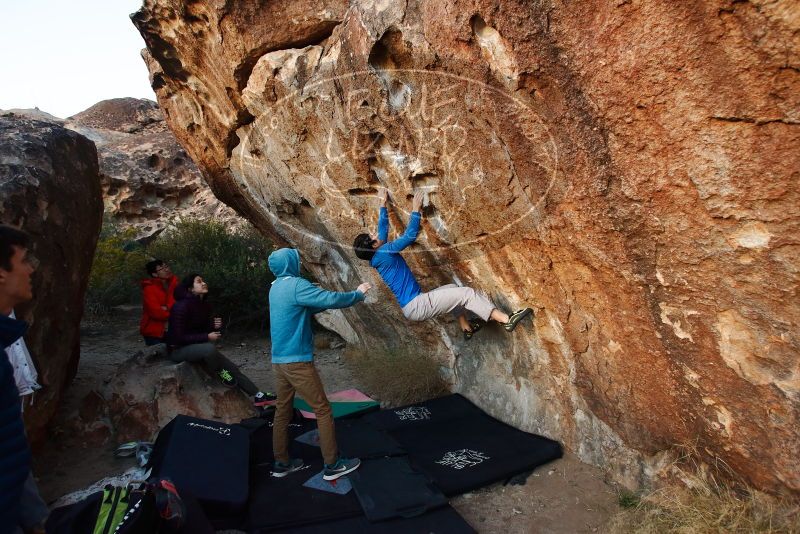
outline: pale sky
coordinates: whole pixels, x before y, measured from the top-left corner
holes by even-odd
[[[147,69],[140,55],[144,42],[129,18],[129,14],[138,10],[143,0],[0,0],[0,109],[36,107],[58,117],[65,118],[79,112],[102,100],[119,97],[156,98],[149,85]]]

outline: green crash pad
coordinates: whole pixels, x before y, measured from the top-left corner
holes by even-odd
[[[379,409],[379,403],[362,392],[356,389],[350,389],[328,394],[327,396],[332,408],[334,418],[346,417],[350,415]],[[293,403],[294,408],[300,410],[303,416],[308,419],[314,419],[316,418],[310,406],[302,399],[296,396]]]
[[[378,409],[380,405],[377,401],[348,401],[346,402],[332,401],[330,402],[332,409],[334,418],[338,418],[343,417],[357,413]],[[295,396],[293,407],[302,411],[304,416],[308,418],[314,418],[313,414],[313,410],[305,400]]]

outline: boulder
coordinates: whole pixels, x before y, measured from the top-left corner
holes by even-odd
[[[199,165],[217,195],[277,241],[299,247],[304,264],[327,288],[343,290],[369,280],[377,287],[367,302],[328,318],[328,325],[347,323],[339,334],[371,349],[382,345],[414,347],[449,366],[459,390],[494,415],[514,425],[558,439],[585,461],[603,466],[628,487],[647,482],[679,444],[692,444],[702,460],[723,461],[747,482],[771,492],[800,493],[800,392],[799,283],[800,170],[800,18],[783,4],[724,1],[674,4],[651,1],[530,3],[521,0],[299,1],[199,3],[180,0],[148,0],[132,18],[148,47],[144,55],[159,102],[179,142]],[[510,335],[490,326],[465,345],[456,326],[446,319],[410,325],[375,272],[350,252],[355,234],[375,227],[376,189],[380,184],[390,190],[392,237],[403,230],[413,190],[427,192],[421,239],[404,254],[425,290],[451,281],[485,290],[502,309],[533,306],[537,317]]]
[[[156,235],[170,222],[181,218],[220,219],[234,226],[243,222],[232,209],[222,203],[211,193],[196,165],[177,142],[165,123],[162,112],[156,103],[146,99],[118,98],[99,102],[86,110],[67,119],[64,125],[93,140],[97,144],[106,216],[123,228],[135,228],[138,238],[147,238]]]
[[[199,365],[188,363],[175,364],[166,359],[161,351],[151,350],[138,352],[121,364],[100,391],[92,391],[82,401],[79,410],[70,420],[69,436],[91,435],[98,428],[108,428],[106,438],[112,438],[117,443],[152,440],[157,432],[178,414],[219,421],[230,424],[255,415],[251,399],[237,389],[227,388],[207,375]]]
[[[76,372],[80,353],[79,338],[79,324],[83,313],[84,297],[95,247],[101,224],[103,210],[96,149],[92,141],[53,122],[34,120],[13,114],[3,114],[0,118],[0,221],[22,228],[32,236],[32,251],[41,263],[33,277],[34,300],[16,310],[19,317],[31,323],[25,339],[39,373],[40,381],[45,387],[35,394],[35,405],[24,412],[29,439],[35,444],[44,437],[46,427],[58,407],[64,391]]]
[[[124,229],[134,228],[137,238],[147,240],[159,234],[171,222],[182,218],[217,219],[234,226],[242,225],[244,221],[230,208],[217,199],[206,184],[199,169],[175,139],[165,122],[162,112],[156,103],[147,99],[117,98],[99,102],[86,110],[66,119],[58,118],[38,109],[11,109],[0,112],[58,124],[75,131],[95,142],[98,153],[105,215],[113,223]]]

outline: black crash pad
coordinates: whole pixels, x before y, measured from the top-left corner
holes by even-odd
[[[387,433],[379,430],[360,419],[342,419],[336,421],[336,433],[340,454],[345,457],[365,459],[404,455],[405,451],[396,440]]]
[[[399,517],[413,517],[447,504],[447,498],[424,475],[412,469],[405,457],[395,457],[364,460],[359,469],[349,476],[366,517],[373,522]]]
[[[412,405],[413,411],[400,408],[366,416],[371,424],[389,429],[388,433],[397,440],[407,452],[412,466],[428,476],[445,495],[452,496],[467,492],[530,470],[562,456],[563,452],[558,442],[516,429],[491,417],[460,395],[450,396]],[[427,417],[408,418],[408,414],[423,414]]]
[[[250,446],[249,433],[242,427],[182,415],[178,415],[159,432],[149,464],[152,468],[152,476],[171,479],[180,493],[188,492],[196,498],[211,523],[218,528],[230,528],[236,525],[245,512],[249,492]]]
[[[361,420],[380,430],[391,431],[403,428],[433,425],[454,419],[468,418],[487,415],[483,411],[463,396],[458,394],[452,394],[446,396],[419,403],[407,405],[402,407],[382,410],[364,415]]]
[[[306,481],[323,469],[323,461],[319,447],[304,444],[291,439],[289,447],[291,457],[303,459],[305,467],[301,470],[281,478],[270,477],[270,473],[273,460],[271,427],[267,424],[254,431],[251,437],[253,453],[258,462],[254,462],[251,474],[250,499],[248,505],[244,529],[253,533],[267,532],[310,524],[331,521],[364,514],[354,491],[341,495],[309,488],[302,486]],[[292,438],[315,425],[290,428],[290,434]]]
[[[369,521],[365,516],[361,516],[324,523],[310,525],[278,531],[282,534],[476,534],[475,530],[449,505],[412,518],[400,518],[374,523]]]

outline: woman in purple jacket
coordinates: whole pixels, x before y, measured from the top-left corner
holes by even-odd
[[[237,366],[218,351],[214,344],[221,336],[222,319],[218,317],[213,317],[211,305],[205,300],[208,290],[208,286],[199,274],[194,273],[185,277],[174,290],[175,302],[169,316],[169,325],[167,340],[169,358],[174,362],[201,362],[207,372],[212,376],[219,378],[223,384],[229,387],[238,387],[253,398],[255,408],[262,408],[275,399],[275,395],[263,392],[239,370]]]

